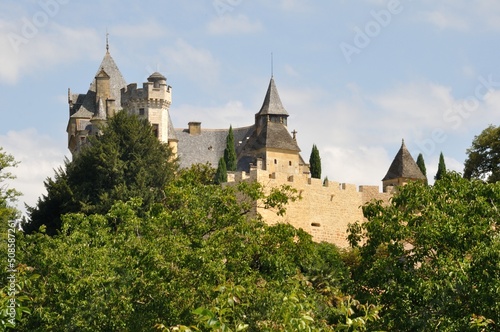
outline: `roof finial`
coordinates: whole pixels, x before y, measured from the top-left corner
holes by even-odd
[[[404,142],[404,138],[402,138],[402,146],[406,145],[405,144]]]
[[[271,51],[271,77],[273,77],[273,54]]]
[[[109,54],[109,43],[108,39],[109,33],[107,31],[107,27],[106,29],[106,50]]]

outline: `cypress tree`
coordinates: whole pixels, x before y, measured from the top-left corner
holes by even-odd
[[[446,167],[443,154],[442,151],[439,159],[438,170],[434,178],[436,181],[441,179],[444,175],[446,172]]]
[[[426,184],[428,183],[427,180],[426,168],[424,159],[422,153],[420,153],[417,158],[416,164],[417,164],[422,173],[426,178],[425,182]]]
[[[215,183],[220,184],[226,182],[227,182],[227,170],[225,161],[223,157],[221,157],[219,161],[215,176]]]
[[[309,161],[310,167],[311,177],[320,179],[321,177],[321,159],[319,154],[319,150],[317,148],[315,144],[313,144],[313,145]]]
[[[230,126],[228,136],[227,134],[226,143],[226,147],[224,151],[224,159],[226,166],[227,171],[236,171],[237,165],[236,159],[236,154],[234,140],[234,136],[232,128],[232,126]]]

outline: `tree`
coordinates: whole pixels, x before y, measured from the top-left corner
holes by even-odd
[[[446,168],[444,157],[442,151],[440,154],[438,168],[437,172],[434,178],[436,181],[441,179],[447,171]]]
[[[15,177],[12,173],[7,171],[8,168],[16,167],[18,163],[17,163],[12,155],[6,154],[1,146],[0,149],[0,220],[3,224],[10,220],[14,220],[17,216],[19,212],[12,206],[21,194],[16,190],[9,187],[6,181],[15,179]]]
[[[26,235],[20,243],[20,258],[41,275],[34,283],[34,311],[18,328],[27,331],[135,331],[159,329],[171,330],[300,330],[352,330],[368,328],[377,317],[379,308],[374,306],[363,306],[343,294],[341,289],[348,276],[337,249],[331,244],[313,242],[310,235],[287,224],[268,226],[257,216],[251,214],[256,200],[280,212],[284,201],[275,197],[256,182],[242,182],[233,186],[221,186],[196,181],[207,176],[206,168],[201,167],[181,171],[165,188],[166,200],[144,213],[140,199],[116,203],[104,214],[67,214],[62,217],[62,231],[51,238],[42,232]]]
[[[416,163],[419,168],[424,176],[426,177],[426,181],[425,179],[426,184],[428,183],[427,180],[426,168],[424,159],[422,153],[419,153]]]
[[[379,328],[400,331],[424,331],[437,329],[447,331],[495,331],[500,320],[500,304],[497,299],[500,295],[500,244],[499,229],[500,183],[488,184],[481,181],[470,181],[453,172],[447,172],[433,187],[414,182],[400,188],[400,192],[394,196],[387,206],[380,202],[373,202],[363,207],[364,215],[368,221],[351,225],[349,238],[352,245],[358,248],[360,261],[352,270],[354,291],[361,301],[380,302],[383,306]]]
[[[8,154],[0,146],[0,252],[4,255],[4,259],[0,260],[0,330],[3,331],[11,328],[15,329],[26,315],[30,313],[29,304],[29,295],[30,281],[36,278],[36,275],[27,278],[25,265],[21,264],[22,261],[19,256],[18,239],[20,233],[18,230],[18,224],[16,220],[19,216],[19,212],[13,205],[21,194],[15,189],[9,187],[7,181],[15,179],[15,176],[7,170],[14,167],[18,164],[15,160],[13,156]]]
[[[226,147],[224,151],[224,160],[226,164],[226,167],[227,171],[236,171],[237,167],[237,160],[234,141],[234,136],[232,128],[232,126],[230,126],[228,134],[226,140]]]
[[[227,176],[227,172],[226,165],[225,161],[223,157],[221,157],[218,163],[218,166],[215,175],[215,183],[218,184],[224,183],[227,182],[228,177]]]
[[[500,126],[496,126],[490,125],[477,136],[475,136],[471,147],[467,151],[467,158],[465,162],[464,173],[464,177],[469,179],[473,178],[480,179],[490,182],[495,182],[500,180]]]
[[[311,154],[309,160],[311,176],[312,178],[316,178],[320,179],[321,177],[321,159],[319,154],[319,150],[317,148],[315,144],[314,144],[312,148]]]
[[[53,179],[48,179],[44,182],[48,193],[39,198],[36,206],[29,209],[29,221],[22,227],[29,233],[38,230],[41,225],[46,225],[46,232],[52,236],[60,229],[62,215],[71,212],[82,212],[87,214],[98,213],[105,213],[118,200],[126,201],[135,197],[140,197],[146,211],[155,204],[165,199],[163,190],[165,186],[172,178],[177,167],[171,151],[166,144],[160,142],[155,136],[148,121],[121,111],[108,121],[101,136],[89,138],[89,144],[71,162],[66,161],[64,167],[57,170]]]

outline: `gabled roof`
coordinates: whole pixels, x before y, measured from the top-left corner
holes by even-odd
[[[178,140],[177,146],[178,150],[179,163],[181,168],[187,168],[196,163],[205,163],[209,162],[213,167],[217,167],[219,159],[223,156],[226,145],[226,138],[230,129],[202,129],[199,135],[191,135],[188,129],[175,129],[175,135]],[[254,128],[254,126],[233,128],[233,132],[236,151],[241,146],[250,135]]]
[[[405,145],[404,141],[403,139],[402,144],[400,149],[396,155],[387,173],[382,181],[395,179],[399,178],[418,179],[426,179]]]
[[[288,116],[287,112],[283,106],[278,93],[273,77],[271,78],[262,107],[258,113],[258,115],[284,115]]]

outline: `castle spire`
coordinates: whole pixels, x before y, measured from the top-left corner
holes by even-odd
[[[107,32],[107,28],[106,30],[106,52],[109,53],[109,39],[108,41],[109,33]]]

